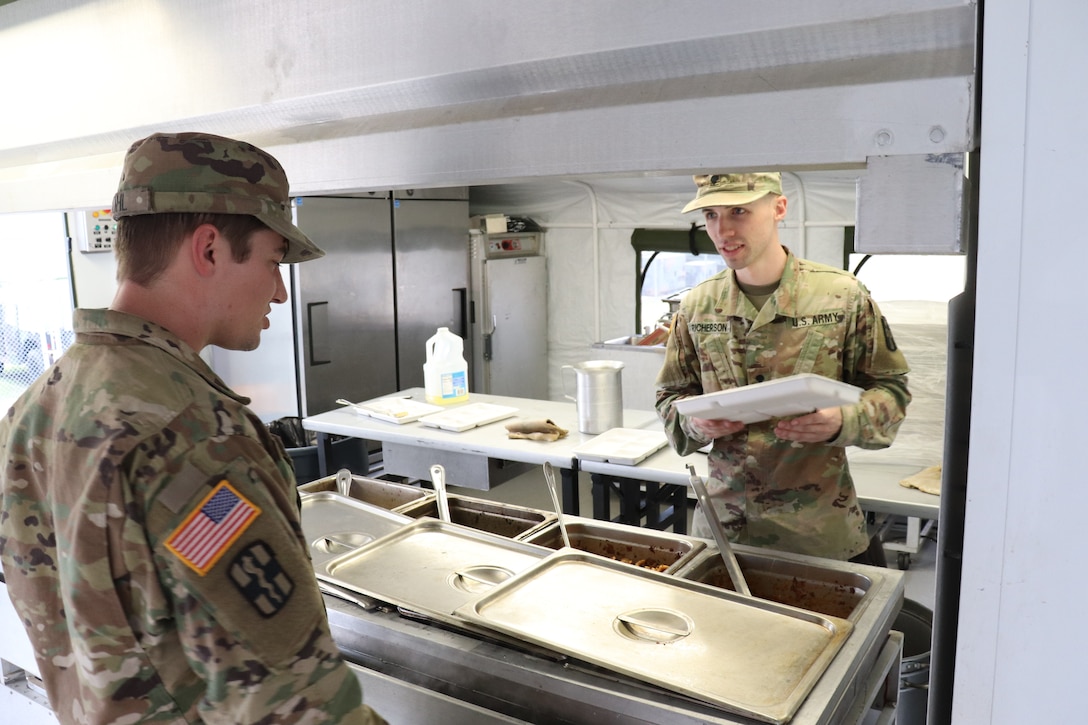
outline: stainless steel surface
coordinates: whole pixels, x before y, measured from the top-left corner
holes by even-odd
[[[525,721],[456,699],[434,688],[422,687],[374,670],[350,665],[362,685],[365,701],[389,723],[409,725],[413,723],[440,723],[444,725],[522,725]]]
[[[411,521],[409,517],[331,492],[308,493],[301,496],[301,522],[304,536],[310,547],[310,554],[315,570],[320,570],[326,562],[377,539],[402,527]]]
[[[610,723],[697,725],[731,723],[749,725],[757,721],[638,681],[619,672],[570,661],[559,663],[532,653],[533,644],[495,633],[483,638],[481,628],[452,614],[435,614],[433,623],[410,622],[387,608],[366,611],[330,596],[325,599],[337,642],[354,661],[393,673],[412,683],[455,695],[458,699],[530,722],[598,723],[603,716]],[[750,580],[758,584],[765,572],[775,587],[795,581],[846,590],[850,601],[861,598],[847,618],[855,624],[854,630],[791,721],[800,725],[840,725],[854,722],[844,716],[863,706],[859,683],[873,678],[879,655],[903,596],[903,580],[900,572],[735,546],[739,562],[755,573]],[[664,533],[604,522],[567,517],[567,523],[589,523],[612,538],[633,538]],[[701,550],[677,569],[677,577],[694,570],[704,558],[721,568],[720,556],[702,540],[697,540]],[[486,594],[488,570],[486,565],[454,580],[464,587],[479,587]],[[394,565],[399,571],[413,572],[437,547],[425,546],[419,557]],[[554,519],[549,525],[557,546],[562,539]],[[411,608],[395,602],[402,611]]]
[[[430,467],[431,478],[432,484],[436,492],[437,500],[438,516],[441,521],[448,523],[451,521],[447,490],[445,484],[445,471],[441,465],[435,464]]]
[[[563,365],[561,371],[564,390],[564,397],[576,403],[578,416],[578,429],[581,433],[599,434],[613,428],[624,427],[623,412],[622,371],[624,365],[621,361],[601,360],[592,360],[570,365]],[[567,393],[567,370],[573,371],[575,382],[575,396]]]
[[[713,506],[702,480],[698,475],[692,465],[688,464],[691,485],[697,496],[700,510],[707,521],[719,550],[720,555],[737,591],[745,595],[751,594],[740,567],[720,521],[717,517]]]
[[[459,198],[437,199],[420,199],[404,191],[394,192],[392,213],[393,231],[397,352],[397,386],[380,392],[424,385],[423,367],[426,357],[426,343],[439,327],[445,327],[465,340],[465,358],[471,360],[468,299],[469,273],[468,221],[469,217],[467,195],[462,189]]]
[[[571,547],[601,557],[618,561],[626,565],[650,568],[670,573],[678,569],[706,547],[704,540],[677,534],[578,517],[567,516],[565,521]],[[557,550],[563,542],[557,524],[553,523],[521,537],[526,541]]]
[[[395,370],[396,350],[393,268],[390,244],[392,234],[387,193],[371,198],[342,198],[308,197],[296,206],[297,225],[325,251],[327,256],[293,268],[296,280],[293,296],[300,337],[298,355],[303,415],[330,410],[338,398],[365,400],[397,389]]]
[[[850,622],[739,595],[644,569],[633,569],[613,561],[578,552],[559,552],[523,571],[458,609],[457,614],[468,621],[568,653],[577,658],[758,719],[776,723],[788,721],[854,628]]]
[[[456,608],[503,580],[530,566],[549,552],[545,549],[473,529],[428,518],[419,519],[380,539],[325,564],[318,576],[337,585],[382,601],[448,621]]]
[[[476,308],[476,317],[472,326],[473,384],[476,392],[544,399],[549,397],[548,374],[548,322],[547,262],[536,244],[521,254],[508,254],[502,258],[491,258],[489,244],[509,238],[528,244],[528,236],[539,240],[540,234],[485,235],[477,231],[471,235],[471,274],[472,298]]]
[[[378,601],[331,583],[318,579],[317,581],[319,590],[323,593],[333,596],[356,605],[367,610],[375,608],[379,605]]]
[[[452,523],[509,538],[521,538],[555,521],[555,515],[545,511],[494,501],[459,495],[447,495]],[[439,517],[437,499],[433,497],[401,508],[400,512],[412,518],[418,518],[426,516]]]
[[[570,548],[571,544],[564,519],[564,515],[560,501],[559,485],[555,475],[554,468],[550,462],[543,463],[543,470],[554,509],[557,517],[557,522],[562,536],[563,546]]]
[[[397,511],[402,507],[433,497],[433,494],[421,487],[357,475],[352,475],[349,490],[347,495],[351,498],[390,510]],[[299,486],[300,493],[304,495],[326,491],[339,492],[335,476],[328,476]]]
[[[394,670],[407,681],[528,722],[550,722],[585,725],[607,722],[613,725],[752,725],[758,721],[640,682],[614,672],[572,662],[557,662],[533,656],[524,657],[508,647],[453,628],[437,628],[381,609],[369,612],[327,597],[330,624],[338,644],[352,661],[386,671]],[[871,583],[852,615],[854,630],[795,714],[790,725],[855,725],[850,717],[869,708],[871,691],[865,683],[890,677],[898,683],[898,670],[888,671],[880,653],[889,645],[889,629],[903,598],[903,576],[901,572],[737,546],[742,561],[757,555],[763,568],[797,567],[850,578],[860,573]]]

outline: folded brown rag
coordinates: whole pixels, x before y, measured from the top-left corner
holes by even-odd
[[[941,495],[942,469],[942,465],[927,467],[921,471],[899,481],[899,485],[909,488],[913,488],[930,494],[937,495]]]
[[[507,424],[508,438],[513,439],[526,439],[546,441],[554,441],[566,436],[568,431],[557,426],[553,421],[547,419],[543,420],[520,420]]]

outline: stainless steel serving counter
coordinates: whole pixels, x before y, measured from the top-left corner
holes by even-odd
[[[443,702],[429,704],[448,713],[443,722],[474,722],[467,713],[479,708],[498,717],[526,723],[653,723],[663,725],[725,724],[753,725],[761,720],[731,713],[675,693],[534,646],[472,633],[386,607],[367,610],[326,594],[326,603],[334,636],[348,659],[364,668],[359,672],[370,703],[392,721],[422,722],[417,714],[401,713],[400,695],[386,682],[375,691],[368,682],[373,677],[389,678],[416,693],[432,693]],[[897,697],[902,640],[898,633],[888,633],[903,600],[902,574],[897,571],[783,555],[782,561],[873,577],[866,604],[853,620],[854,629],[790,721],[800,725],[861,723],[871,709],[892,711]],[[753,550],[737,547],[739,555]]]

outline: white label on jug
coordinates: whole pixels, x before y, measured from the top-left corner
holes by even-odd
[[[450,398],[459,398],[467,395],[467,391],[466,371],[456,371],[454,372],[444,373],[440,376],[441,396],[443,399]]]

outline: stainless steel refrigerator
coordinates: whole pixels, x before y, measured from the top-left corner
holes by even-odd
[[[467,189],[424,191],[396,191],[384,198],[304,198],[297,206],[297,225],[327,252],[324,258],[298,265],[296,300],[302,345],[299,352],[300,386],[304,417],[334,408],[338,398],[359,401],[411,387],[422,387],[426,340],[442,325],[464,337],[468,334],[468,299],[469,269]]]
[[[422,385],[426,341],[442,325],[466,338],[466,357],[470,357],[469,322],[469,224],[467,188],[442,190],[385,192],[344,197],[304,197],[295,200],[296,224],[326,252],[326,257],[291,266],[291,304],[272,310],[276,317],[257,351],[242,353],[214,349],[212,364],[230,386],[251,397],[253,410],[266,421],[289,415],[307,416],[334,409],[338,398],[359,401]]]
[[[541,232],[490,234],[475,230],[471,232],[472,254],[472,300],[475,311],[472,337],[473,389],[477,392],[548,400],[547,287],[546,259],[543,253]]]

